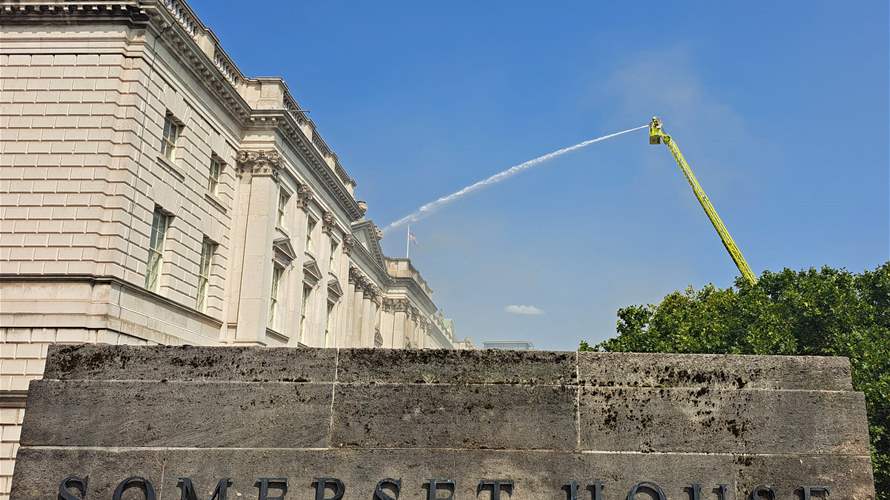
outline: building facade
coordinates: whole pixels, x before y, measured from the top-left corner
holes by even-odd
[[[242,74],[211,32],[182,0],[0,1],[0,350],[0,452],[0,500],[6,499],[28,382],[40,376],[49,343],[86,343],[419,348],[455,348],[453,324],[444,319],[433,302],[431,289],[408,260],[385,258],[380,247],[381,231],[365,217],[366,205],[355,197],[356,184],[280,78],[250,78]]]

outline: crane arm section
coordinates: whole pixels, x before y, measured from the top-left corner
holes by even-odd
[[[661,121],[657,118],[653,118],[649,128],[650,136],[650,144],[664,143],[670,151],[690,185],[695,195],[718,234],[723,244],[742,275],[751,285],[755,284],[757,280],[755,275],[746,261],[741,251],[734,241],[732,237],[689,166],[673,138],[662,130]]]

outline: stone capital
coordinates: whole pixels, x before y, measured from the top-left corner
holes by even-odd
[[[353,284],[357,290],[361,289],[362,285],[361,281],[362,277],[361,273],[357,267],[351,265],[349,269],[348,278],[348,283]]]
[[[407,299],[393,299],[393,310],[396,312],[403,312],[407,313],[409,308],[409,303]]]
[[[364,298],[373,300],[377,303],[376,299],[380,292],[378,287],[367,277],[363,277],[364,281],[363,286],[364,294]]]
[[[251,151],[243,150],[238,152],[236,159],[239,173],[243,174],[247,173],[253,176],[268,176],[277,177],[278,173],[282,167],[281,156],[277,151],[273,150]]]

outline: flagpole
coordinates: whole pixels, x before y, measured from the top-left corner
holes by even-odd
[[[406,247],[406,259],[410,259],[410,238],[411,234],[410,229],[410,225],[407,226]]]

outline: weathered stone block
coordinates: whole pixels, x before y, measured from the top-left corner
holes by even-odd
[[[572,480],[578,485],[578,499],[591,499],[590,485],[602,484],[600,500],[625,499],[636,484],[647,481],[669,500],[692,498],[697,484],[701,500],[748,500],[759,485],[769,485],[776,500],[802,497],[803,487],[829,487],[831,499],[874,499],[862,394],[850,391],[849,364],[843,359],[564,353],[320,350],[92,346],[52,350],[46,365],[51,378],[32,384],[13,484],[12,500],[56,498],[60,482],[69,475],[87,479],[86,499],[110,498],[123,479],[138,475],[150,482],[158,500],[181,500],[178,478],[190,478],[199,499],[211,498],[220,480],[232,480],[226,498],[259,499],[257,484],[263,478],[286,478],[289,498],[315,498],[315,478],[337,478],[346,487],[343,499],[372,498],[375,486],[385,477],[400,480],[400,498],[426,498],[430,478],[454,481],[454,499],[492,498],[480,485],[481,480],[512,481],[511,500],[565,499]],[[138,490],[130,489],[120,500],[144,500]],[[633,497],[661,499],[653,489]],[[269,497],[281,496],[280,483]]]
[[[576,430],[575,415],[576,391],[573,387],[553,386],[490,385],[461,386],[443,385],[363,385],[341,384],[337,386],[333,408],[332,445],[340,447],[407,448],[488,448],[573,450],[576,446]]]
[[[529,351],[462,350],[445,351],[435,350],[352,349],[340,350],[338,369],[338,381],[347,383],[456,384],[528,384],[532,385],[551,384],[575,384],[577,379],[576,366],[576,354],[567,352]]]
[[[864,400],[861,393],[846,392],[785,390],[781,391],[712,389],[703,385],[700,389],[680,388],[629,388],[585,387],[581,392],[580,423],[582,449],[616,451],[663,452],[773,453],[776,449],[788,453],[832,453],[867,455],[868,445]]]
[[[88,344],[71,346],[54,345],[50,347],[44,379],[85,380],[167,380],[192,381],[219,380],[239,382],[332,382],[334,378],[337,350],[280,348],[210,347],[180,346],[176,347],[160,346],[145,347],[96,345]]]
[[[171,382],[65,381],[43,380],[32,382],[29,393],[29,404],[25,417],[22,444],[33,446],[175,446],[198,447],[326,447],[329,430],[332,384],[195,382],[191,383]]]
[[[581,352],[579,356],[579,375],[581,384],[599,386],[680,387],[705,387],[735,389],[803,389],[826,390],[851,390],[850,362],[845,358],[805,356],[769,356],[686,354],[614,353]]]

